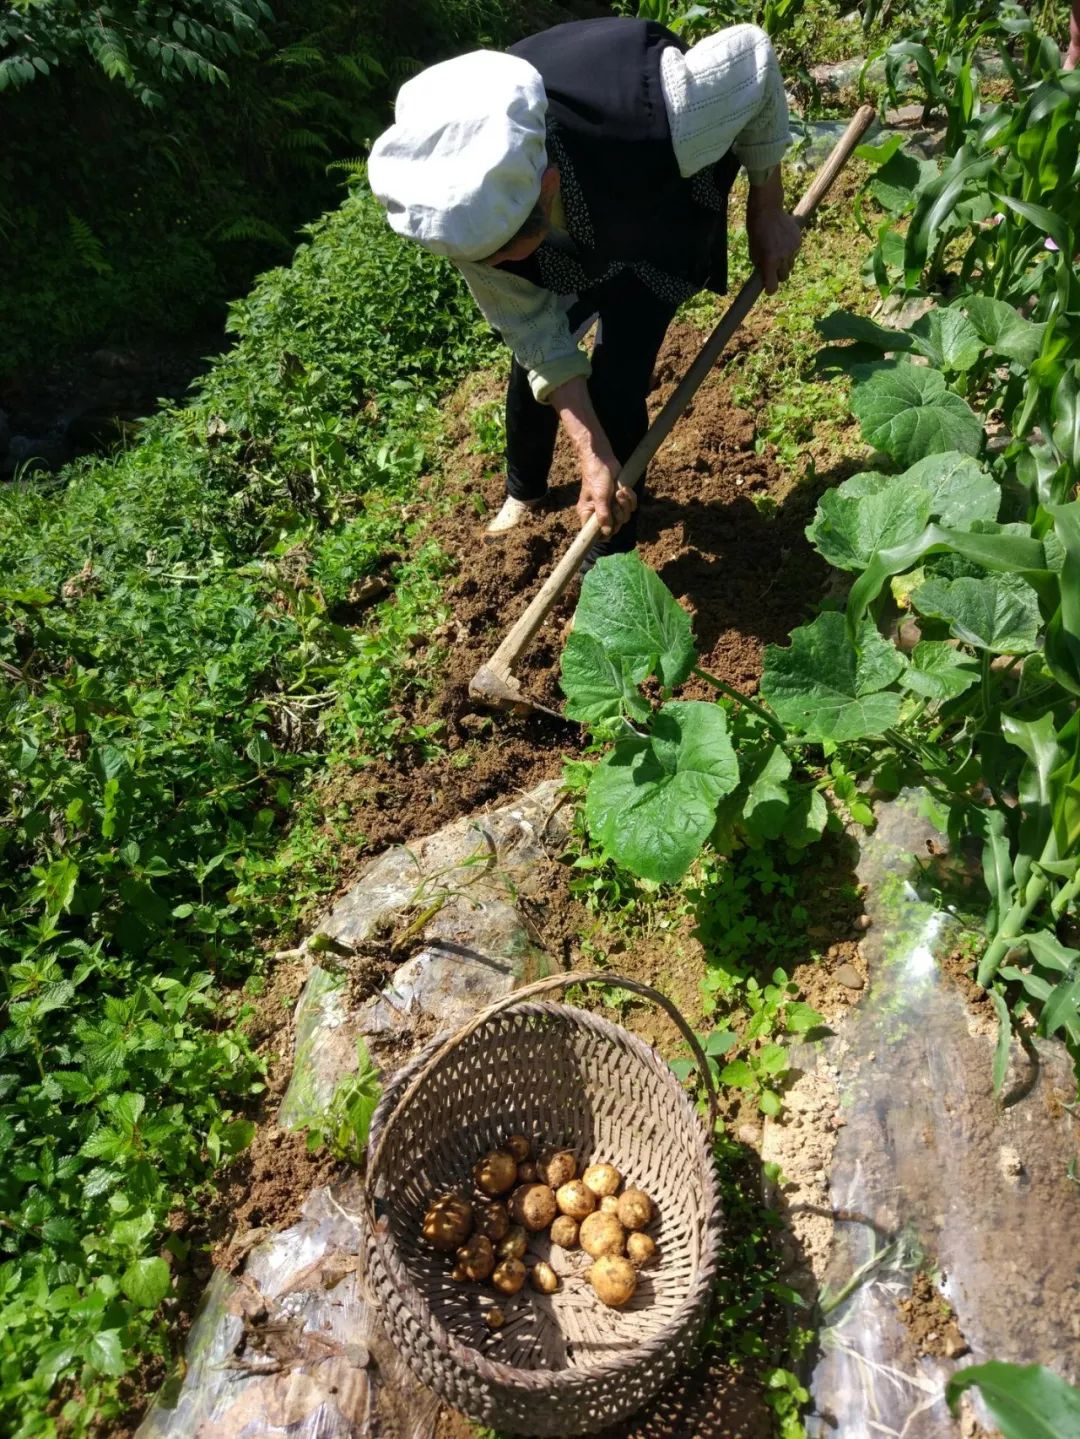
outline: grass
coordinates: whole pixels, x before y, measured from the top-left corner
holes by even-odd
[[[55,478],[25,477],[0,494],[0,657],[4,662],[0,775],[5,801],[0,939],[6,985],[0,1068],[0,1409],[9,1435],[88,1434],[125,1412],[124,1376],[151,1356],[168,1356],[172,1274],[159,1252],[166,1215],[203,1204],[214,1169],[247,1143],[263,1073],[245,1038],[244,984],[335,876],[333,844],[319,818],[314,786],[327,767],[426,744],[397,715],[394,702],[431,679],[414,668],[411,642],[440,622],[445,556],[421,538],[414,491],[438,436],[437,397],[490,353],[490,343],[452,269],[398,243],[363,190],[311,229],[291,268],[268,273],[231,316],[238,343],[215,364],[188,407],[155,418],[129,452],[77,465]],[[358,612],[349,598],[375,574],[388,586],[385,598]]]
[[[867,242],[851,214],[850,195],[859,166],[856,160],[822,207],[804,242],[792,278],[773,298],[762,297],[745,326],[751,340],[723,362],[732,380],[732,399],[755,416],[758,449],[773,446],[780,469],[791,483],[811,482],[864,448],[850,413],[848,380],[823,385],[811,365],[821,343],[814,324],[836,306],[858,309],[858,295],[871,296],[859,273]],[[730,247],[733,290],[750,269],[740,205],[742,188],[734,196]],[[714,325],[725,302],[712,296],[698,296],[683,309],[682,315],[704,328]],[[793,207],[809,180],[788,172],[788,203]]]

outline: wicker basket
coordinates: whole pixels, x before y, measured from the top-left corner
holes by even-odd
[[[690,1355],[705,1316],[717,1262],[721,1217],[710,1145],[716,1102],[707,1064],[692,1031],[669,1000],[641,983],[607,974],[568,974],[537,982],[493,1004],[451,1037],[440,1036],[396,1076],[384,1093],[372,1123],[366,1184],[368,1281],[387,1334],[418,1378],[473,1421],[521,1434],[562,1436],[594,1432],[629,1416],[659,1391]],[[551,1261],[564,1280],[556,1295],[540,1296],[527,1285],[517,1297],[498,1301],[506,1317],[503,1328],[490,1332],[482,1317],[496,1296],[490,1286],[453,1283],[446,1256],[436,1254],[420,1239],[424,1212],[432,1199],[469,1181],[475,1158],[516,1131],[540,1144],[569,1146],[582,1162],[604,1159],[653,1197],[659,1214],[649,1229],[658,1242],[659,1262],[641,1272],[636,1295],[623,1310],[604,1309],[581,1276],[588,1256],[551,1247],[546,1235],[534,1236],[529,1248]],[[711,1124],[707,1130],[668,1065],[653,1049],[613,1023],[566,1005],[533,1001],[536,994],[585,983],[601,983],[643,994],[668,1012],[692,1048],[708,1087]]]

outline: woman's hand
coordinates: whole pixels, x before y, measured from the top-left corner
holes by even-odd
[[[802,230],[797,220],[785,210],[781,176],[777,167],[763,184],[751,186],[747,203],[746,224],[751,261],[760,272],[766,293],[772,295],[790,274],[802,240]]]
[[[583,526],[594,513],[598,517],[603,537],[608,538],[622,526],[637,507],[637,497],[634,491],[619,482],[621,466],[595,413],[585,378],[578,376],[553,390],[550,399],[574,447],[581,477],[581,490],[576,509]]]
[[[576,509],[583,526],[594,513],[598,517],[603,537],[608,538],[624,524],[637,507],[637,496],[633,490],[620,484],[618,478],[621,466],[609,449],[605,457],[598,454],[589,446],[579,450],[578,457],[581,474],[581,489]]]

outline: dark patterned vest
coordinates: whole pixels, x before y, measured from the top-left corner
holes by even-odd
[[[705,287],[723,293],[727,283],[726,198],[740,166],[731,152],[707,170],[684,180],[675,158],[661,84],[661,56],[668,46],[686,49],[677,37],[656,22],[616,18],[569,22],[516,43],[508,52],[526,60],[540,73],[548,99],[548,160],[562,171],[563,201],[573,252],[546,240],[526,261],[505,263],[500,267],[562,294],[596,283],[625,267],[634,268],[651,288],[686,295]]]

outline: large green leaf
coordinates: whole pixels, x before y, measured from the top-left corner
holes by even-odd
[[[697,701],[666,703],[655,716],[650,737],[622,739],[594,772],[587,795],[586,814],[591,833],[620,864],[647,879],[674,884],[686,871],[715,825],[717,801],[735,788],[739,776],[738,763],[729,738],[725,713],[717,705]]]
[[[1024,318],[1009,304],[988,296],[970,296],[959,302],[985,344],[995,353],[1028,366],[1040,355],[1046,323],[1035,323]]]
[[[999,654],[1023,654],[1035,648],[1040,620],[1038,597],[1034,589],[1019,575],[995,574],[983,578],[963,577],[952,581],[932,578],[913,592],[912,603],[922,614],[945,620],[956,637],[973,646]]]
[[[830,563],[842,569],[863,570],[877,551],[903,546],[923,532],[930,517],[939,517],[947,526],[964,529],[978,521],[993,520],[1000,504],[1000,488],[973,457],[955,452],[927,456],[898,476],[871,471],[857,474],[823,495],[807,536]]]
[[[949,1380],[945,1395],[954,1414],[961,1394],[973,1386],[979,1389],[993,1423],[999,1427],[1004,1439],[1075,1439],[1080,1433],[1080,1391],[1068,1384],[1051,1370],[1039,1365],[1018,1366],[997,1360],[962,1369]]]
[[[982,353],[984,345],[973,323],[957,309],[950,308],[942,309],[935,306],[917,320],[910,331],[916,347],[934,366],[945,370],[963,372],[972,368]]]
[[[889,579],[908,570],[927,554],[951,552],[994,572],[1043,574],[1047,572],[1047,559],[1043,544],[1026,533],[1015,533],[1015,527],[984,525],[971,531],[949,529],[932,523],[921,535],[907,543],[878,553],[852,587],[847,606],[850,625],[857,625]]]
[[[942,525],[951,529],[966,529],[975,522],[996,520],[1001,501],[1001,491],[997,483],[971,455],[957,452],[943,452],[928,456],[912,465],[899,479],[905,484],[923,486],[930,496],[931,515],[939,519]]]
[[[919,641],[910,657],[911,663],[901,677],[901,683],[914,693],[935,701],[942,701],[956,697],[965,692],[979,677],[978,667],[969,656],[948,643],[939,641]]]
[[[638,718],[647,718],[651,709],[628,672],[628,661],[622,656],[609,654],[602,644],[592,636],[575,629],[569,636],[562,656],[561,669],[561,685],[567,697],[566,712],[569,718],[587,723],[618,719],[626,712]]]
[[[669,689],[685,680],[693,668],[696,657],[689,618],[660,579],[634,552],[600,558],[584,580],[575,616],[575,630],[598,641],[610,657],[625,660],[627,673],[635,684],[655,673]]]
[[[813,740],[848,741],[882,733],[897,721],[901,700],[899,693],[887,689],[903,672],[905,661],[895,647],[883,639],[871,621],[864,621],[858,632],[858,647],[852,644],[843,614],[828,612],[817,617],[812,624],[793,630],[790,648],[767,647],[760,691],[785,725]]]
[[[913,208],[920,185],[932,182],[937,176],[937,164],[932,160],[921,160],[906,152],[900,151],[887,159],[879,168],[866,187],[881,206],[892,214],[899,215],[906,213]]]
[[[813,523],[806,530],[807,537],[831,565],[844,570],[862,571],[875,552],[907,542],[925,529],[931,513],[929,494],[921,487],[904,485],[897,477],[873,476],[882,484],[855,486],[850,480],[837,489],[826,491],[819,503]],[[871,476],[853,476],[853,480],[870,481]]]
[[[970,145],[963,145],[937,179],[926,185],[917,198],[916,209],[909,226],[905,245],[904,266],[906,283],[911,289],[918,286],[922,270],[941,231],[947,231],[956,225],[958,203],[965,198],[971,198],[977,191],[978,183],[996,167],[996,157],[986,155]]]
[[[1046,990],[1041,994],[1028,983],[1030,976],[1019,973],[1015,976],[1042,1002],[1039,1024],[1040,1030],[1050,1036],[1061,1030],[1073,1044],[1080,1042],[1080,951],[1063,946],[1051,931],[1041,931],[1024,936],[1032,958],[1040,968],[1054,976],[1051,980],[1042,980]],[[1003,968],[1002,974],[1012,979],[1012,974]]]
[[[928,455],[952,450],[973,456],[981,450],[984,438],[982,424],[964,400],[947,388],[943,374],[929,367],[902,362],[881,367],[853,388],[852,409],[859,421],[865,441],[907,465]]]
[[[864,316],[838,308],[815,322],[815,328],[825,338],[831,340],[849,340],[870,345],[881,352],[900,351],[910,349],[912,341],[906,332],[881,325]]]
[[[774,745],[760,757],[747,786],[745,801],[742,808],[742,817],[749,834],[757,838],[772,840],[781,834],[789,817],[790,799],[786,784],[791,774],[791,761],[781,745]]]

